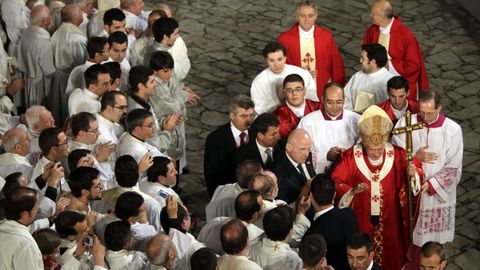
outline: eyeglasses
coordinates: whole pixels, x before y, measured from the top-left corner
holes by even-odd
[[[115,108],[121,110],[126,110],[128,107],[128,105],[123,105],[121,106],[112,106]]]
[[[68,145],[69,141],[67,139],[64,143],[60,143],[56,145],[53,146],[60,147],[64,145]]]
[[[289,88],[285,89],[285,92],[289,94],[299,93],[304,91],[305,88],[297,87],[299,88]]]
[[[97,127],[97,129],[90,131],[86,131],[87,133],[98,134],[99,134],[99,130]]]
[[[244,120],[248,119],[252,119],[256,117],[257,115],[256,113],[248,114],[239,114],[236,112],[235,111],[235,115],[237,115]]]
[[[108,81],[103,83],[99,83],[100,86],[107,87],[111,84],[110,80]]]
[[[96,188],[101,190],[102,188],[102,186],[100,182],[99,184],[98,184],[94,186],[92,186],[92,189]]]
[[[338,105],[342,105],[344,104],[344,100],[337,100],[335,101],[331,100],[327,100],[326,103],[328,105],[334,105],[334,104]]]

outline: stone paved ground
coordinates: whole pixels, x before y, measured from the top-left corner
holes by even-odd
[[[261,50],[267,42],[272,40],[294,23],[294,5],[292,0],[178,0],[167,2],[175,9],[175,16],[180,22],[181,34],[187,44],[193,66],[187,79],[188,85],[203,97],[200,104],[189,108],[187,131],[188,166],[193,174],[182,176],[182,186],[187,204],[197,216],[204,217],[204,206],[208,200],[203,178],[203,156],[204,140],[209,132],[227,121],[227,103],[229,98],[239,93],[248,94],[251,81],[264,67]],[[480,134],[480,80],[480,23],[476,21],[454,0],[417,0],[405,1],[393,0],[394,10],[416,35],[421,44],[432,88],[444,95],[444,112],[462,125],[465,146],[463,176],[457,190],[458,200],[455,240],[448,246],[449,269],[479,269],[476,263],[480,255]],[[374,0],[323,0],[315,2],[320,3],[318,23],[332,31],[343,57],[349,77],[358,69],[358,55],[363,34],[370,22],[369,7]],[[151,1],[147,6],[154,7],[156,1]]]

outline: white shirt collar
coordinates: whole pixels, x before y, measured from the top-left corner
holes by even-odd
[[[294,114],[298,117],[303,117],[304,115],[306,103],[305,101],[298,107],[296,107],[292,105],[288,102],[286,102],[286,104]]]
[[[380,33],[383,34],[387,35],[390,34],[391,28],[393,24],[394,20],[394,18],[392,18],[391,22],[385,27],[380,27]]]
[[[334,208],[332,204],[331,206],[327,208],[316,213],[315,214],[313,219],[314,221],[319,217],[329,211],[333,209]]]
[[[402,110],[396,110],[398,109],[394,108],[392,104],[390,102],[390,105],[396,118],[399,119],[404,116],[408,107],[408,99],[404,107],[405,108],[400,109]]]
[[[299,34],[301,38],[313,38],[314,34],[314,30],[315,26],[314,25],[307,31],[305,31],[299,26],[298,25],[299,29]]]
[[[241,145],[240,144],[240,134],[243,132],[236,128],[232,122],[230,122],[230,127],[235,141],[237,146]],[[248,135],[248,130],[243,131]]]
[[[366,270],[371,270],[373,267],[374,260],[373,262],[373,259],[369,265]]]
[[[256,143],[260,153],[262,157],[262,160],[265,162],[267,158],[267,153],[266,155],[265,150],[268,149],[264,147],[259,144],[258,140],[256,140]],[[272,147],[268,147],[271,151],[272,157],[273,155],[273,149]]]
[[[86,88],[84,90],[83,88],[83,93],[89,97],[96,100],[97,102],[99,99],[99,95],[96,94],[92,92]]]
[[[295,162],[288,154],[286,151],[286,155],[289,160],[292,164],[293,165],[296,167],[297,167],[299,163]]]

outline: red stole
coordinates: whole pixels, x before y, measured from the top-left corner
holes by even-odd
[[[379,107],[385,111],[395,126],[398,120],[395,115],[393,108],[389,100],[386,100],[386,101],[378,105]],[[415,114],[419,112],[419,105],[417,101],[413,100],[407,99],[408,104],[407,109],[408,111],[409,109],[412,114]]]

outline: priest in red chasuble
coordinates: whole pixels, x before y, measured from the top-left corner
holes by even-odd
[[[296,14],[297,23],[289,30],[281,34],[277,40],[287,48],[287,64],[298,66],[308,70],[316,81],[318,98],[322,97],[323,89],[326,83],[333,81],[343,86],[345,85],[345,71],[343,61],[332,35],[328,30],[318,27],[315,23],[317,16],[317,12],[315,4],[311,1],[306,1],[298,4]]]
[[[409,175],[415,177],[415,183],[412,188],[418,193],[423,175],[420,162],[415,160],[409,165],[406,160],[406,151],[387,142],[393,125],[388,115],[377,106],[373,105],[362,114],[358,126],[360,135],[363,143],[354,146],[342,154],[339,162],[331,174],[336,183],[336,201],[339,207],[351,207],[356,213],[360,231],[369,233],[374,241],[375,261],[385,269],[398,270],[407,262],[407,251],[409,246],[408,189],[407,170]]]

